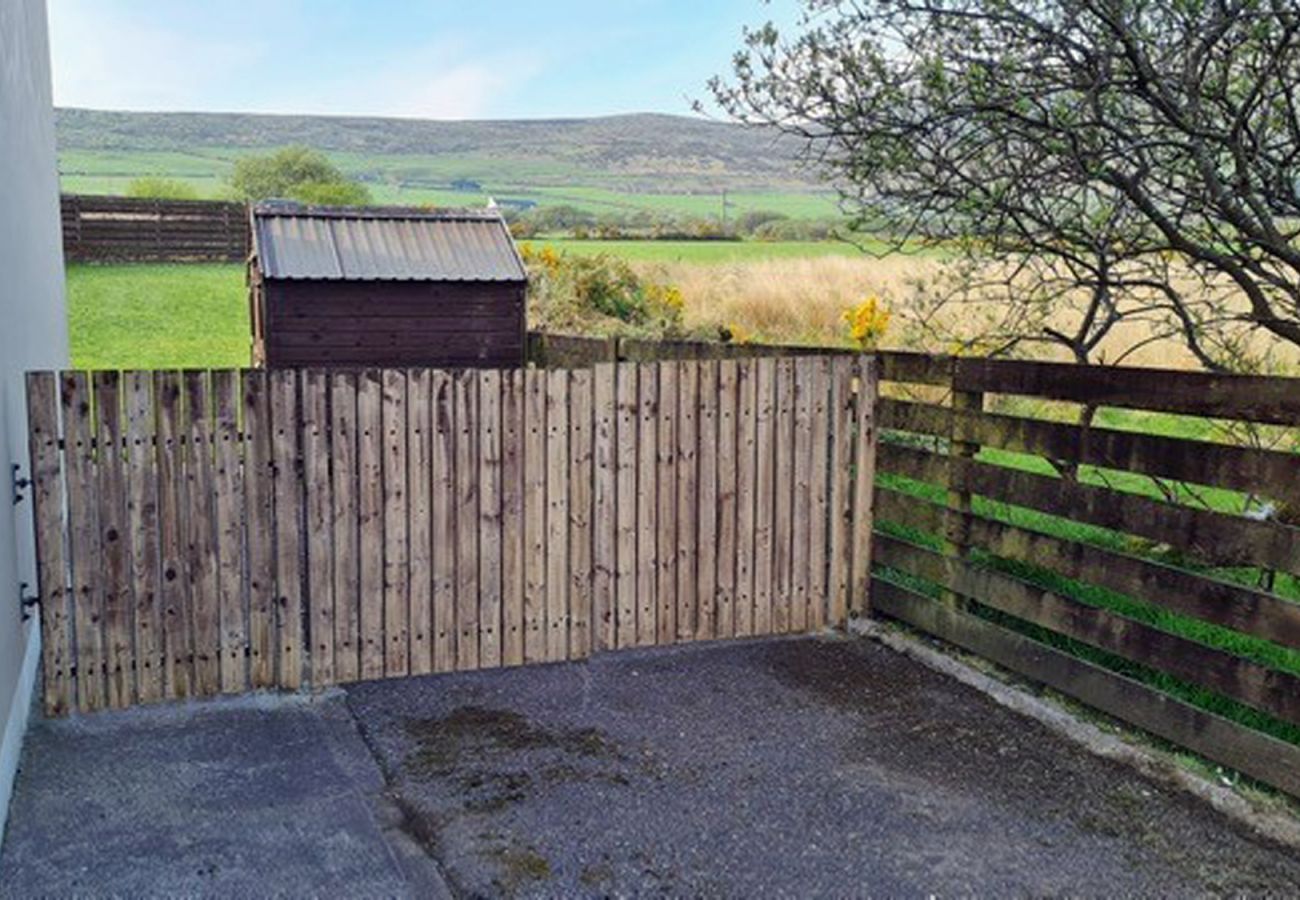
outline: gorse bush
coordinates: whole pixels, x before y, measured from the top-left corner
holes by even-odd
[[[679,290],[638,273],[625,260],[605,254],[590,256],[573,256],[523,243],[520,249],[529,273],[530,321],[544,330],[601,335],[631,335],[661,337],[678,337],[684,334],[682,323],[684,300]]]

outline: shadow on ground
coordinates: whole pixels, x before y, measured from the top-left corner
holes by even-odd
[[[611,654],[589,662],[365,683],[313,701],[260,698],[138,710],[35,725],[28,739],[0,866],[0,895],[425,896],[585,896],[653,894],[726,896],[983,895],[1291,895],[1300,883],[1300,862],[1287,850],[1259,840],[1198,801],[1090,754],[966,687],[880,645],[847,639],[798,639]]]

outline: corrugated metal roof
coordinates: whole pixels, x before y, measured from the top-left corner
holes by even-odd
[[[253,209],[255,249],[263,275],[271,279],[475,281],[525,281],[527,276],[507,227],[497,213],[465,210],[425,212],[421,211],[293,208],[277,203]]]

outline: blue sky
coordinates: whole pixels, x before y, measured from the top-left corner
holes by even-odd
[[[55,0],[48,0],[57,105],[140,110],[190,110],[394,115],[428,118],[524,118],[595,115],[639,111],[689,113],[689,99],[703,97],[706,78],[727,68],[745,24],[793,20],[797,0],[541,0],[535,3],[506,0]]]

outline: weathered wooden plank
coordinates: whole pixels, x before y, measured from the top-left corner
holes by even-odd
[[[1048,458],[1250,492],[1277,498],[1300,497],[1300,457],[1294,453],[1110,429],[1014,416],[956,410],[926,404],[881,398],[878,410],[882,428],[952,437],[965,442],[1043,456]]]
[[[712,449],[706,450],[702,436],[701,453],[715,455],[717,517],[716,522],[716,565],[713,637],[730,639],[735,633],[737,534],[737,390],[738,370],[735,361],[725,360],[717,364],[716,433],[716,452]],[[702,580],[701,597],[704,590]]]
[[[332,638],[334,678],[343,684],[360,678],[360,589],[359,502],[357,428],[357,382],[355,373],[333,372],[329,376],[331,492],[330,527],[332,550],[330,573],[333,602],[333,634]]]
[[[931,484],[945,485],[948,481],[949,471],[947,456],[927,449],[891,441],[880,441],[877,464],[879,470],[885,473]]]
[[[569,659],[585,658],[592,653],[592,538],[593,466],[593,393],[592,374],[590,370],[576,370],[571,373],[568,446],[569,518],[568,558]]]
[[[213,371],[211,375],[216,416],[214,433],[218,575],[219,674],[221,690],[227,693],[237,693],[248,689],[246,586],[244,577],[246,558],[243,455],[242,436],[239,423],[240,397],[239,371],[226,369]]]
[[[734,634],[737,638],[756,634],[755,611],[755,522],[756,508],[758,399],[756,370],[757,360],[743,360],[738,363],[737,380],[736,506]]]
[[[976,494],[1117,531],[1125,532],[1168,544],[1213,564],[1261,566],[1300,574],[1300,528],[1274,522],[1250,519],[1164,502],[1134,494],[965,459],[954,471],[959,486]]]
[[[409,671],[413,676],[433,671],[432,646],[432,598],[433,592],[431,483],[433,470],[432,451],[433,432],[432,419],[431,375],[429,369],[412,369],[407,374],[407,397],[406,420],[408,513],[409,605]]]
[[[774,458],[772,549],[773,561],[772,628],[775,633],[786,633],[792,630],[795,617],[793,609],[793,564],[794,498],[796,489],[795,452],[796,394],[793,359],[783,358],[776,362],[776,389],[774,432]]]
[[[186,371],[183,376],[186,399],[185,410],[189,425],[186,479],[188,489],[186,501],[187,543],[186,548],[191,625],[193,636],[194,680],[191,693],[196,697],[216,694],[220,688],[219,665],[219,594],[217,548],[215,529],[215,486],[213,451],[212,401],[208,373],[203,371]]]
[[[756,456],[753,587],[754,605],[754,633],[760,635],[773,634],[777,623],[773,608],[774,564],[773,546],[776,487],[776,359],[762,358],[756,361]]]
[[[697,555],[695,562],[695,592],[697,612],[695,638],[705,640],[714,638],[717,634],[717,616],[718,482],[718,362],[702,360],[698,365],[698,398],[697,437],[695,443],[698,465],[698,494],[690,492],[683,514],[692,522],[697,531],[694,542]]]
[[[567,659],[569,650],[569,459],[568,455],[570,374],[567,370],[553,370],[547,373],[546,412],[546,583],[547,661],[561,661]]]
[[[383,598],[384,674],[389,677],[405,675],[410,671],[409,645],[410,623],[410,585],[407,450],[408,411],[406,371],[387,367],[383,370],[381,415],[383,432]]]
[[[964,358],[954,361],[955,388],[988,393],[1027,395],[1090,405],[1149,410],[1285,425],[1300,425],[1300,379],[1265,376],[1230,375],[1174,370],[1088,366],[1042,362]]]
[[[306,604],[310,634],[308,661],[311,685],[318,689],[337,683],[335,644],[336,599],[334,593],[332,522],[333,503],[330,467],[332,454],[329,403],[329,376],[323,369],[305,370],[301,376],[301,406],[305,505],[305,525],[308,538],[304,543],[306,558]]]
[[[876,354],[880,362],[880,381],[914,383],[933,385],[947,385],[951,383],[953,361],[951,357],[930,355],[922,353],[892,351],[883,351]]]
[[[830,503],[829,449],[830,445],[830,359],[820,358],[809,362],[805,381],[808,397],[810,423],[809,430],[809,475],[808,582],[808,628],[812,630],[825,628],[828,616],[828,574],[827,569]]]
[[[856,422],[853,517],[851,532],[852,556],[852,583],[849,601],[849,617],[865,617],[870,611],[871,562],[875,473],[879,452],[875,422],[875,405],[878,394],[878,368],[873,357],[860,356],[857,363]]]
[[[814,359],[805,359],[795,362],[793,369],[793,393],[792,490],[790,571],[790,631],[801,632],[817,627],[817,614],[810,611],[811,557],[810,543],[815,512],[812,484],[814,462],[813,443],[813,399],[815,366],[821,361]]]
[[[645,363],[638,369],[638,412],[639,416],[636,507],[637,513],[637,645],[654,645],[657,640],[658,582],[659,566],[657,556],[658,529],[657,525],[658,499],[657,485],[659,470],[659,370],[657,364]]]
[[[662,645],[674,642],[677,637],[677,564],[678,560],[677,523],[678,498],[677,475],[678,432],[680,424],[678,407],[679,385],[679,365],[673,361],[658,364],[657,494],[656,531],[657,574],[655,588],[657,597],[655,642]]]
[[[385,660],[384,617],[384,533],[385,517],[383,460],[385,454],[382,375],[378,370],[359,372],[357,384],[357,417],[359,589],[358,630],[361,680],[383,677]]]
[[[953,433],[953,412],[950,408],[928,403],[901,400],[887,397],[879,397],[877,404],[878,425],[881,430],[910,432],[946,438]]]
[[[383,520],[386,514],[383,493],[383,385],[381,372],[370,370],[357,374],[356,388],[357,533],[359,593],[357,597],[357,638],[360,642],[361,679],[383,678],[383,632]]]
[[[107,699],[110,707],[119,708],[133,703],[136,698],[133,646],[133,600],[131,588],[131,567],[128,531],[127,495],[122,414],[121,378],[117,371],[101,371],[94,374],[95,415],[97,420],[96,483],[98,513],[100,578],[103,583],[103,620],[106,648]]]
[[[596,652],[617,647],[616,620],[617,601],[616,590],[617,550],[620,524],[617,509],[618,453],[618,410],[616,406],[616,367],[612,364],[599,364],[593,368],[593,488],[591,528],[592,534],[592,650]]]
[[[478,432],[479,512],[479,664],[483,667],[499,667],[502,663],[502,472],[501,373],[495,370],[485,370],[478,373],[479,428]]]
[[[875,517],[878,522],[888,522],[919,530],[938,537],[942,537],[945,525],[946,510],[944,506],[878,485],[874,491]]]
[[[277,648],[277,678],[280,687],[294,691],[301,686],[303,675],[302,572],[303,509],[302,474],[299,468],[300,413],[296,372],[282,370],[270,372],[270,390],[274,476],[276,540]]]
[[[454,378],[456,414],[456,432],[455,453],[457,530],[456,553],[456,666],[458,670],[476,669],[480,666],[479,649],[479,543],[479,409],[476,372],[460,371]]]
[[[245,447],[244,506],[247,518],[246,529],[248,648],[249,683],[252,689],[271,687],[275,682],[275,630],[274,477],[268,376],[264,370],[249,370],[242,373],[242,423]]]
[[[168,697],[179,699],[191,696],[193,684],[193,644],[189,603],[188,530],[186,511],[189,507],[188,498],[186,445],[188,434],[184,421],[181,376],[175,370],[154,373],[154,392],[158,413],[157,459],[158,463],[161,592],[164,640],[164,688]],[[77,549],[81,529],[73,479],[78,475],[75,436],[76,420],[70,418],[65,405],[64,422],[67,433],[69,510],[73,542],[74,590],[79,590],[82,576]],[[79,657],[85,647],[78,629]],[[274,641],[273,619],[270,639]]]
[[[525,636],[524,657],[526,663],[546,661],[547,657],[548,637],[546,624],[547,526],[547,372],[529,369],[525,374],[524,520],[524,557],[525,589],[524,602]]]
[[[155,447],[156,419],[152,393],[152,381],[148,372],[134,371],[124,374],[127,412],[128,520],[131,566],[135,658],[138,698],[140,702],[152,702],[164,698],[164,649],[159,579],[160,569],[158,517],[158,468]],[[36,492],[40,492],[40,481],[35,471],[42,463],[33,452],[33,478]],[[37,539],[39,545],[41,538],[38,519]],[[30,425],[34,430],[39,424],[33,420]],[[59,598],[67,598],[61,588]],[[57,637],[46,633],[43,639]]]
[[[675,556],[676,581],[675,592],[675,639],[679,641],[695,640],[698,630],[698,580],[697,522],[706,511],[700,505],[698,490],[698,440],[699,372],[703,362],[685,361],[677,364],[676,495],[674,514],[676,521]]]
[[[877,578],[873,590],[874,608],[1060,691],[1098,709],[1290,793],[1300,797],[1300,748],[1254,731],[1198,709],[1123,676],[1101,668]]]
[[[64,716],[76,705],[72,632],[74,618],[70,608],[67,574],[70,553],[64,534],[64,496],[58,408],[58,383],[54,372],[32,372],[26,376],[28,431],[42,644],[42,702],[46,717]],[[158,699],[162,690],[160,626],[156,612],[156,582],[149,606],[137,619],[137,626],[152,629],[141,644],[140,658],[148,662],[154,670],[141,677],[141,699]],[[133,535],[146,531],[144,504],[149,493],[143,489],[136,519],[132,524]],[[134,582],[138,594],[150,586],[137,577]],[[146,527],[153,529],[156,555],[156,521]]]
[[[433,667],[436,672],[453,671],[456,666],[456,575],[457,519],[455,470],[457,430],[455,392],[452,376],[445,371],[432,371],[431,378],[434,435],[431,509],[433,513],[432,543],[433,549]]]
[[[968,530],[973,544],[995,555],[1048,569],[1070,578],[1089,583],[1219,625],[1294,648],[1300,647],[1300,605],[1266,592],[1204,576],[1172,566],[984,518],[972,517]]]
[[[615,368],[616,436],[616,529],[614,598],[615,602],[614,636],[618,648],[635,646],[637,642],[638,584],[638,541],[639,533],[638,500],[640,489],[638,473],[638,439],[640,423],[638,371],[636,364],[620,364]]]
[[[828,623],[834,627],[841,627],[846,623],[851,583],[850,570],[852,555],[850,539],[854,495],[853,454],[855,427],[854,360],[842,355],[831,360],[829,424],[829,485],[827,589]],[[885,468],[883,461],[877,461],[880,467]]]
[[[987,606],[1198,685],[1290,722],[1300,722],[1300,678],[1179,636],[1106,610],[1048,591],[1009,575],[948,560],[937,552],[890,536],[876,535],[876,549],[882,564],[944,585]]]
[[[525,620],[524,613],[525,558],[524,543],[524,462],[525,418],[524,376],[522,370],[511,370],[502,374],[502,605],[502,662],[506,665],[521,665],[524,661]]]
[[[69,535],[71,540],[72,592],[76,657],[75,662],[78,706],[81,711],[99,710],[108,704],[105,670],[107,654],[103,621],[103,601],[99,552],[98,507],[96,492],[95,427],[91,415],[92,401],[90,380],[85,372],[64,372],[61,377],[60,397],[66,444]]]

